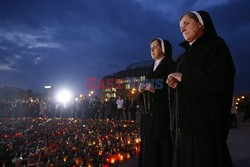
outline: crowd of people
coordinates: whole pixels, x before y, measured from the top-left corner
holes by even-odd
[[[108,118],[111,119],[132,120],[136,120],[137,110],[137,102],[132,97],[129,101],[127,97],[123,99],[119,96],[116,100],[115,98],[107,100],[101,100],[96,95],[94,98],[88,99],[84,97],[77,99],[73,102],[67,104],[63,103],[60,103],[55,100],[51,98],[21,99],[14,99],[8,100],[4,99],[0,99],[0,118],[5,118],[10,117],[8,118],[31,117],[46,117],[50,118],[57,117],[71,117],[75,118],[98,119],[104,119]]]
[[[131,157],[135,154],[139,152],[140,139],[139,134],[139,126],[136,120],[137,110],[137,103],[133,98],[129,100],[126,98],[117,97],[117,99],[101,100],[97,96],[89,99],[83,96],[69,103],[61,103],[51,98],[7,99],[0,99],[0,166],[49,166],[53,165],[58,166],[109,166],[116,165]]]

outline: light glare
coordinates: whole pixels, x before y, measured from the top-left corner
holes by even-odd
[[[66,103],[69,102],[72,96],[70,92],[66,90],[62,90],[64,91],[59,92],[56,98],[57,98],[58,101],[62,103]]]

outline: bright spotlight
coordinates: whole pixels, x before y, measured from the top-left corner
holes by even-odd
[[[72,96],[71,94],[68,90],[64,90],[60,92],[59,92],[56,97],[57,101],[61,102],[62,103],[66,103],[70,101]]]

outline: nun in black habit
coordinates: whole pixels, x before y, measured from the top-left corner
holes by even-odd
[[[152,166],[161,167],[172,167],[172,155],[173,147],[171,139],[171,135],[169,127],[170,123],[170,118],[168,98],[169,96],[168,87],[166,83],[167,76],[175,70],[175,64],[172,60],[172,48],[170,43],[166,40],[159,38],[155,38],[150,42],[151,55],[154,62],[148,72],[146,78],[147,82],[143,84],[142,82],[139,88],[140,96],[141,97],[139,101],[140,105],[141,117],[140,121],[141,123],[141,147],[138,166],[141,167],[154,167]]]
[[[235,69],[230,52],[224,40],[220,37],[217,34],[209,14],[205,11],[192,11],[184,14],[180,19],[180,28],[185,40],[179,45],[184,48],[184,52],[177,61],[177,65],[176,72],[169,75],[167,81],[168,85],[176,89],[175,118],[174,126],[176,131],[177,136],[175,145],[176,149],[175,154],[175,167],[232,167],[231,157],[226,142],[230,126],[230,112],[232,101],[233,91],[234,85]]]

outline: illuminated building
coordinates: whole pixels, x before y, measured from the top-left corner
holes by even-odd
[[[112,75],[110,75],[103,77],[104,84],[105,83],[107,83],[107,80],[111,80],[114,86],[111,88],[104,89],[100,89],[100,95],[102,99],[116,98],[117,96],[126,97],[137,96],[138,94],[137,87],[138,89],[139,83],[145,81],[145,77],[148,70],[151,66],[153,62],[152,60],[147,60],[149,61],[144,61],[135,63],[128,66],[125,70],[117,72]]]

